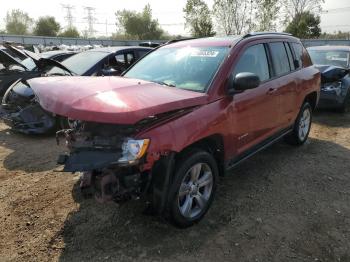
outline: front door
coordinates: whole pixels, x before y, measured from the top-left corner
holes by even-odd
[[[276,132],[278,128],[278,118],[279,114],[278,103],[278,98],[276,94],[277,86],[274,86],[271,82],[271,76],[265,44],[257,44],[247,47],[241,54],[238,62],[235,66],[232,74],[234,76],[242,72],[250,72],[259,76],[261,83],[257,88],[251,90],[247,90],[240,94],[233,95],[233,107],[235,112],[232,114],[235,133],[234,135],[237,140],[237,154],[240,154],[267,138]]]

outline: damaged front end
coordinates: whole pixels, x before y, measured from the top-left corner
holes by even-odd
[[[51,131],[56,128],[56,117],[43,109],[38,102],[36,97],[29,85],[26,81],[18,80],[7,90],[3,98],[0,112],[0,116],[4,123],[11,127],[14,131],[26,134],[43,134]]]
[[[338,108],[344,105],[346,99],[347,99],[349,92],[350,84],[349,69],[333,66],[317,66],[321,73],[321,86],[320,99],[318,104],[318,108],[330,109],[334,108]]]
[[[59,157],[58,163],[64,166],[63,171],[70,172],[83,172],[81,184],[81,188],[85,191],[93,191],[98,202],[105,202],[113,200],[117,202],[122,202],[134,198],[140,197],[142,193],[146,191],[150,181],[149,175],[141,170],[140,165],[142,165],[147,148],[150,142],[149,139],[136,140],[131,138],[136,134],[137,130],[134,126],[124,125],[117,125],[75,121],[73,129],[63,130],[57,132],[57,142],[59,143],[61,137],[64,137],[66,145],[70,152]]]

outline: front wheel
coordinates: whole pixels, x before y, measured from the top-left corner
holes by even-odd
[[[215,160],[213,156],[207,152],[202,150],[197,150],[187,153],[179,162],[176,169],[174,181],[170,189],[170,199],[168,208],[170,212],[170,218],[174,224],[180,227],[188,227],[201,220],[208,210],[211,205],[215,193],[218,174],[218,168]]]
[[[305,102],[302,107],[294,124],[293,130],[290,134],[286,136],[286,142],[293,145],[301,145],[305,143],[308,138],[310,130],[311,130],[312,116],[312,109],[311,105],[307,102]]]

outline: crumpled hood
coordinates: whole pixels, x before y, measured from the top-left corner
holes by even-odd
[[[329,65],[315,65],[316,68],[320,71],[321,75],[321,82],[323,83],[327,83],[337,81],[341,79],[346,76],[349,72],[349,69],[341,67]]]
[[[169,87],[150,82],[135,79],[131,79],[120,77],[49,77],[45,78],[37,78],[29,80],[28,82],[36,95],[42,107],[46,110],[56,114],[78,120],[106,123],[123,124],[133,124],[147,117],[179,109],[200,105],[207,103],[207,94],[178,89],[174,87]]]

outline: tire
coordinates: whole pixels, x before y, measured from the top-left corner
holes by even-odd
[[[307,140],[311,129],[312,119],[312,113],[313,111],[311,106],[308,102],[304,102],[299,113],[295,122],[294,125],[292,132],[285,137],[285,141],[289,144],[299,146],[304,144]]]
[[[203,150],[191,150],[182,157],[178,162],[175,169],[174,181],[170,187],[170,195],[167,209],[169,213],[168,216],[175,226],[182,228],[188,227],[198,222],[204,217],[211,205],[215,194],[218,175],[218,169],[216,161],[211,154]]]

